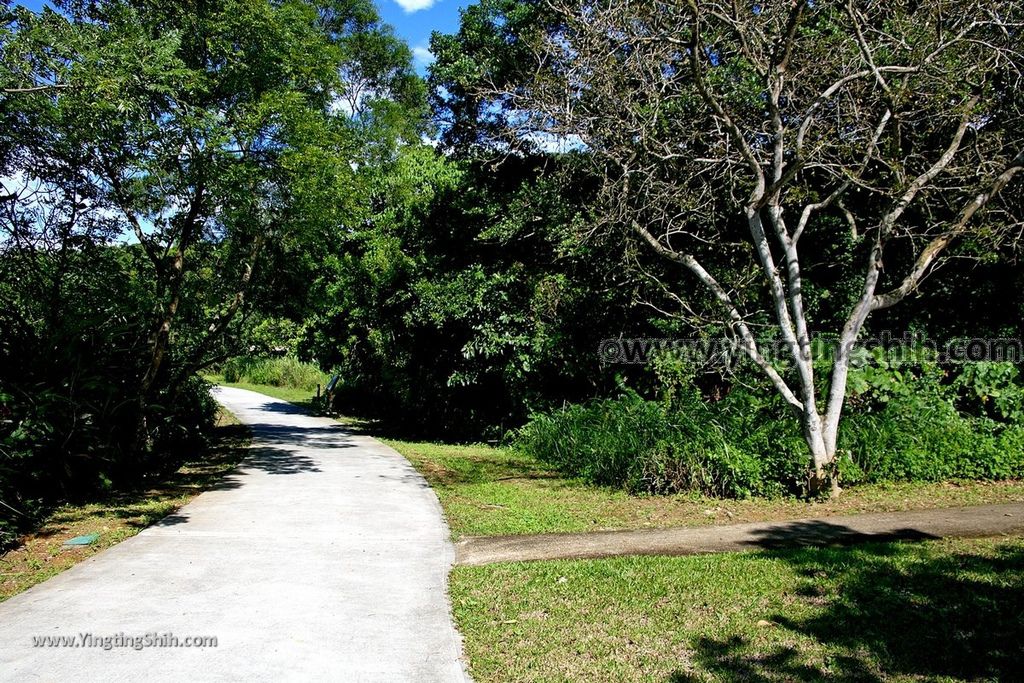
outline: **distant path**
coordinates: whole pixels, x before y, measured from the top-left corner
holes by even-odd
[[[459,542],[456,549],[456,565],[479,565],[497,562],[609,557],[623,555],[685,555],[744,551],[769,548],[839,545],[872,541],[933,539],[947,537],[976,537],[1024,534],[1024,502],[985,506],[886,513],[873,513],[786,521],[683,528],[469,538]]]
[[[215,396],[254,431],[253,448],[239,471],[153,527],[0,604],[0,679],[7,681],[417,681],[464,681],[459,638],[451,622],[446,590],[447,573],[454,555],[439,504],[430,488],[403,457],[372,438],[350,435],[334,420],[311,417],[291,404],[242,389],[220,388]],[[216,636],[217,648],[33,648],[32,636],[142,637],[153,632],[177,636]]]

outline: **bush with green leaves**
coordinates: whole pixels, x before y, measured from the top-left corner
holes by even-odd
[[[841,447],[846,453],[841,464],[842,477],[848,482],[909,480],[918,481],[936,481],[954,479],[1001,479],[1021,477],[1024,473],[1024,443],[1020,425],[1000,423],[985,416],[972,416],[960,412],[955,405],[956,395],[952,387],[936,383],[925,377],[908,384],[909,391],[891,399],[882,406],[852,413],[841,436]]]
[[[719,496],[775,495],[800,492],[806,475],[799,426],[789,410],[769,394],[733,386],[721,400],[709,401],[694,388],[697,384],[690,369],[656,361],[661,400],[649,400],[626,388],[618,398],[594,401],[535,416],[517,433],[516,446],[567,474],[597,484],[621,487],[633,492],[694,491]],[[861,360],[850,381],[856,389],[841,437],[840,477],[844,485],[890,481],[935,481],[961,479],[1003,479],[1024,477],[1024,426],[1013,420],[1012,413],[999,411],[1002,421],[960,410],[965,388],[983,385],[1003,396],[1014,397],[1016,373],[977,367],[955,375],[929,361],[890,365],[874,351]]]
[[[841,476],[848,484],[866,481],[973,479],[1003,479],[1024,476],[1024,443],[1020,438],[1021,399],[1024,393],[1018,381],[1019,372],[1013,364],[988,362],[943,367],[929,357],[919,356],[897,363],[879,347],[863,354],[851,373],[850,417],[840,437],[840,447],[846,452],[840,462]]]
[[[759,457],[745,448],[745,444],[730,437],[732,426],[728,413],[703,402],[692,393],[672,401],[650,401],[628,388],[618,398],[598,400],[535,416],[516,435],[516,446],[567,474],[595,484],[622,487],[634,493],[669,493],[686,490],[727,497],[779,494],[784,488],[768,469],[776,461]],[[783,456],[782,461],[803,462]]]
[[[139,379],[148,358],[149,312],[155,303],[143,282],[132,274],[141,264],[137,248],[81,245],[60,255],[34,250],[0,253],[0,370],[0,549],[12,541],[17,533],[31,527],[48,507],[69,500],[84,500],[115,488],[141,485],[146,477],[177,468],[185,455],[201,447],[216,411],[206,383],[192,375],[176,383],[171,372],[161,374],[149,396],[140,396]],[[53,291],[75,292],[73,296],[49,297]],[[145,431],[139,440],[140,413]]]
[[[318,385],[325,386],[330,377],[314,364],[303,362],[293,356],[263,358],[239,357],[227,361],[221,368],[221,372],[226,382],[235,383],[239,382],[314,391]]]
[[[965,364],[952,384],[961,392],[965,403],[972,404],[975,411],[1001,421],[1018,422],[1024,417],[1024,387],[1021,383],[1020,372],[1017,366],[1010,362],[978,362]]]

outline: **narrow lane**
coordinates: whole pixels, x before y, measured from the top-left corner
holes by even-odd
[[[349,434],[334,420],[309,416],[291,404],[241,389],[219,388],[215,396],[254,432],[251,452],[237,472],[160,523],[0,605],[0,679],[15,681],[233,681],[238,680],[465,681],[459,636],[451,623],[446,578],[455,554],[437,499],[423,478],[398,453],[369,437]],[[150,634],[217,638],[217,647],[134,647]],[[34,647],[33,636],[72,636],[78,647]]]

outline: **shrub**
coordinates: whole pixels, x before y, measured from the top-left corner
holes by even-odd
[[[1016,370],[1007,364],[990,363],[964,366],[954,378],[933,363],[923,363],[915,367],[888,371],[898,375],[898,382],[892,384],[895,388],[882,395],[869,391],[855,397],[854,405],[842,428],[839,446],[847,452],[841,464],[841,475],[850,483],[904,480],[933,481],[962,478],[1001,479],[1019,476],[1024,468],[1024,441],[1020,427],[1011,422],[997,421],[984,412],[974,415],[958,411],[958,404],[964,403],[964,394],[983,405],[991,398],[1004,398],[993,415],[1003,420],[1013,419],[1011,407],[1017,403]]]
[[[745,401],[746,396],[724,402],[719,408],[725,415],[721,418],[723,426],[735,447],[758,461],[762,470],[762,479],[757,494],[771,496],[798,494],[804,490],[807,480],[807,448],[801,434],[799,423],[792,413],[780,406],[774,405],[744,413],[740,407]]]
[[[627,389],[616,399],[596,400],[534,417],[515,437],[516,446],[563,472],[596,484],[622,487],[633,492],[697,491],[718,496],[775,495],[798,492],[806,481],[807,453],[796,419],[778,400],[736,388],[721,400],[710,404],[684,383],[675,383],[664,401],[650,401]],[[1024,425],[959,412],[962,384],[933,365],[901,370],[891,381],[877,376],[852,398],[840,435],[840,479],[846,484],[891,481],[936,481],[952,479],[1004,479],[1024,476]]]
[[[172,402],[166,405],[158,404],[151,406],[150,428],[152,441],[152,447],[142,465],[142,473],[155,472],[159,474],[166,474],[174,471],[191,455],[206,445],[206,438],[213,428],[218,407],[210,392],[210,384],[195,375],[187,380]]]
[[[975,418],[961,415],[945,395],[924,392],[920,394],[894,399],[878,412],[849,415],[841,436],[841,447],[848,452],[849,463],[844,466],[847,479],[852,483],[902,480],[935,481],[960,478],[991,479],[1011,478],[1021,475],[1024,442],[1021,427],[1014,425],[1004,427],[987,418]]]
[[[137,486],[149,476],[159,476],[177,469],[186,457],[203,447],[216,413],[216,405],[209,393],[209,384],[194,376],[173,396],[163,391],[145,406],[149,443],[140,450],[133,449],[138,403],[110,398],[116,389],[94,377],[82,378],[75,397],[40,386],[32,394],[0,391],[0,551],[15,541],[17,534],[32,527],[49,508],[65,500],[86,500],[114,489]]]
[[[660,402],[647,400],[627,389],[620,397],[569,406],[553,413],[537,415],[516,435],[516,446],[567,474],[595,484],[622,487],[633,492],[665,493],[692,490],[714,495],[737,497],[778,492],[778,487],[766,477],[764,463],[730,440],[710,409],[699,401]]]
[[[225,363],[221,370],[225,381],[230,383],[243,382],[313,391],[318,384],[325,385],[329,378],[314,364],[301,362],[291,355],[277,358],[261,358],[239,357],[232,359]]]
[[[959,389],[969,409],[999,420],[1016,422],[1024,418],[1024,388],[1020,383],[1020,374],[1018,369],[1012,362],[978,362],[964,365],[952,385]]]
[[[663,449],[672,436],[672,428],[666,419],[662,405],[645,400],[632,391],[619,398],[593,401],[587,404],[573,405],[549,414],[535,416],[520,433],[517,442],[521,447],[570,476],[579,477],[596,484],[622,486],[637,478],[636,466],[640,456]]]

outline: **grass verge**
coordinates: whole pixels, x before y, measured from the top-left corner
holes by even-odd
[[[1022,680],[1024,665],[1024,540],[943,540],[916,544],[874,544],[852,547],[686,557],[627,557],[604,560],[527,563],[454,568],[450,580],[453,609],[475,681],[670,681],[965,680]]]
[[[484,445],[459,446],[386,440],[388,444],[408,458],[437,492],[454,536],[522,534],[651,528],[781,520],[806,517],[961,506],[1024,501],[1024,481],[873,484],[848,489],[836,500],[812,502],[794,498],[732,500],[685,494],[662,496],[633,496],[619,490],[595,487],[576,480],[566,479],[525,454]]]
[[[686,494],[663,496],[632,496],[620,490],[596,487],[565,477],[526,454],[486,445],[452,445],[382,438],[389,445],[403,455],[424,475],[438,496],[455,537],[670,527],[765,521],[871,512],[882,512],[1024,501],[1024,481],[870,484],[847,489],[837,500],[813,502],[793,498],[733,500]],[[312,398],[308,392],[260,385],[229,384],[309,407]],[[363,425],[372,434],[373,427]]]
[[[63,571],[89,557],[132,536],[186,504],[198,494],[214,485],[240,461],[249,439],[247,429],[226,411],[220,410],[212,447],[195,459],[185,463],[177,472],[149,489],[117,493],[104,500],[80,505],[67,504],[54,510],[35,532],[22,536],[18,545],[0,557],[0,602]],[[98,533],[100,538],[88,546],[64,547],[63,543],[69,538]]]

